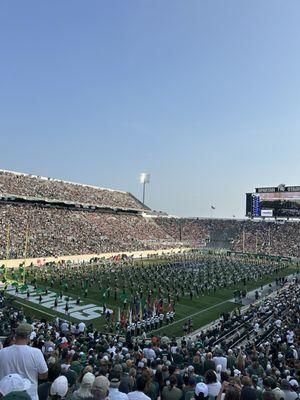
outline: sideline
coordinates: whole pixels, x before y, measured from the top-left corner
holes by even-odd
[[[15,303],[19,304],[24,307],[32,309],[38,312],[55,318],[58,317],[60,318],[58,314],[60,313],[54,314],[52,314],[37,308],[31,306],[19,301],[15,300],[16,298],[16,297],[11,295],[11,296],[13,299],[13,303]],[[69,321],[69,316],[65,315],[65,319],[68,319]],[[63,315],[62,313],[61,315]]]
[[[263,296],[261,297],[257,300],[256,301],[254,296],[251,302],[250,296],[255,294],[256,289],[257,290],[261,288],[260,287],[252,290],[247,293],[247,302],[241,306],[241,313],[243,314],[251,305],[252,304],[256,304],[270,297],[274,297],[281,289],[283,289],[286,284],[283,287],[279,285],[277,285],[271,293],[268,293],[267,289],[269,284],[265,284],[264,287]],[[197,334],[202,331],[207,329],[214,325],[218,322],[219,318],[195,330],[188,335],[190,338],[195,339]],[[288,278],[287,279],[287,283],[289,283],[293,280],[294,276],[294,273],[291,274],[284,277]],[[272,285],[277,282],[276,281],[272,281],[271,283]],[[181,340],[183,337],[182,335],[179,339]]]
[[[189,318],[196,316],[217,307],[226,303],[234,303],[234,298],[230,298],[232,299],[228,299],[216,304],[189,315],[173,322],[169,324],[155,330],[152,330],[150,333],[156,332],[162,330],[164,329],[162,328],[168,328],[171,326],[175,325],[188,319]]]

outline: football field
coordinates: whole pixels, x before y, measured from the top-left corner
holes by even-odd
[[[93,323],[94,327],[101,331],[107,331],[106,319],[102,314],[104,303],[108,310],[113,311],[115,320],[123,307],[123,297],[120,289],[116,298],[112,289],[103,291],[96,282],[90,285],[86,293],[80,281],[64,286],[62,291],[62,282],[58,279],[50,286],[40,277],[35,277],[34,286],[32,282],[33,278],[32,274],[27,274],[26,280],[28,284],[26,290],[21,290],[21,285],[16,294],[16,285],[8,287],[7,294],[13,301],[13,305],[23,309],[25,314],[31,318],[43,318],[47,320],[53,320],[56,316],[71,321],[78,322],[82,320],[87,324]],[[295,273],[297,268],[290,264],[276,273],[264,276],[260,279],[249,281],[245,284],[241,281],[224,288],[219,288],[215,291],[196,294],[191,298],[188,292],[176,302],[174,307],[175,315],[174,321],[168,325],[164,323],[162,327],[156,330],[152,330],[151,333],[165,333],[170,336],[179,337],[183,335],[183,325],[191,317],[193,322],[193,331],[216,319],[224,312],[234,310],[237,306],[233,299],[235,291],[240,290],[250,291],[273,281],[277,278]],[[143,266],[134,266],[133,278],[139,274],[147,274],[147,263],[143,263]],[[124,281],[124,289],[126,293],[130,292],[129,286]],[[66,300],[69,308],[67,314],[65,310]],[[135,282],[134,288],[139,287],[139,282]],[[130,302],[132,297],[128,293],[128,301]],[[54,308],[55,299],[57,299],[57,304]],[[167,312],[167,304],[163,309]],[[140,290],[145,291],[145,286]],[[107,281],[105,287],[109,287]]]

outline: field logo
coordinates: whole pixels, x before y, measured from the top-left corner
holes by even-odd
[[[37,304],[48,309],[59,312],[60,313],[65,314],[65,306],[68,298],[68,316],[80,320],[90,320],[98,318],[102,316],[103,312],[103,307],[93,304],[77,305],[75,300],[68,296],[64,296],[61,298],[57,296],[57,293],[49,291],[47,294],[43,294],[37,293],[33,286],[28,285],[28,291],[31,296],[27,297],[27,291],[20,293],[16,293],[16,288],[12,286],[8,286],[7,291],[9,294],[13,295],[17,298],[24,299],[31,303]],[[55,299],[57,299],[57,307],[54,307]],[[114,312],[109,309],[105,310],[111,313]],[[40,302],[40,295],[42,296],[42,300]]]

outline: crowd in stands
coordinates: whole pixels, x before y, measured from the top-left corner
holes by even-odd
[[[151,220],[146,219],[140,215],[130,214],[104,213],[84,211],[74,211],[66,208],[44,207],[33,205],[19,205],[0,203],[0,229],[2,233],[1,253],[0,257],[5,258],[6,248],[6,233],[9,225],[10,229],[9,246],[9,258],[23,258],[26,231],[28,225],[28,257],[37,257],[84,254],[97,254],[105,252],[116,252],[151,249],[156,247],[160,248],[164,241],[170,241],[170,237]]]
[[[0,195],[12,195],[24,197],[38,198],[90,204],[143,210],[147,208],[129,193],[115,190],[103,189],[91,186],[81,184],[66,182],[66,181],[21,174],[0,170]]]
[[[2,234],[1,258],[6,254],[5,234],[9,225],[11,229],[10,258],[22,257],[24,249],[24,232],[29,225],[30,235],[28,256],[36,257],[70,255],[109,252],[119,252],[183,246],[197,247],[201,246],[226,248],[230,250],[271,254],[275,255],[300,257],[300,225],[297,221],[285,223],[243,220],[238,220],[158,217],[154,218],[145,218],[141,215],[130,214],[93,212],[82,209],[74,211],[65,207],[42,206],[33,200],[31,204],[7,204],[4,200],[0,200],[0,227]],[[49,199],[82,204],[92,204],[102,206],[129,208],[146,212],[147,208],[129,193],[99,188],[57,180],[16,173],[0,170],[0,196],[12,195],[29,197],[35,199]]]
[[[114,335],[103,334],[84,322],[72,323],[59,319],[49,322],[45,320],[34,320],[2,299],[0,333],[6,336],[0,355],[0,394],[4,400],[15,399],[49,400],[47,399],[139,400],[294,400],[299,399],[300,365],[300,312],[299,305],[300,291],[299,278],[295,277],[289,282],[282,282],[282,288],[248,309],[244,313],[223,314],[217,324],[193,336],[176,340],[163,334],[146,339],[134,338],[128,333],[125,338]]]
[[[155,222],[160,226],[175,240],[181,242],[193,242],[204,243],[209,237],[209,228],[206,223],[202,223],[207,220],[202,220],[195,218],[173,218],[159,217],[155,218]]]
[[[62,207],[47,207],[35,204],[6,203],[0,201],[0,227],[2,234],[0,257],[4,258],[6,254],[6,242],[5,235],[9,225],[10,229],[10,258],[23,258],[25,234],[28,225],[29,233],[28,257],[37,257],[101,253],[106,252],[120,252],[167,248],[180,246],[203,247],[222,247],[230,250],[296,257],[300,257],[300,224],[296,222],[287,222],[283,224],[272,222],[259,222],[235,220],[169,218],[147,218],[138,214],[92,212],[84,210],[73,210]]]
[[[296,257],[300,256],[300,222],[284,222],[286,223],[244,220],[239,220],[184,218],[170,218],[160,217],[155,219],[157,224],[176,240],[184,242],[190,242],[206,243],[207,246],[213,246],[215,240],[220,241],[219,246],[236,251],[240,251],[261,253]]]

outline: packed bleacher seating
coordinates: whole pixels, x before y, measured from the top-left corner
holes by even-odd
[[[94,329],[92,324],[66,322],[57,318],[53,321],[37,320],[14,307],[12,303],[0,296],[1,317],[0,334],[6,336],[0,355],[0,390],[3,400],[16,399],[74,399],[112,400],[116,399],[143,400],[223,400],[299,400],[300,364],[300,313],[299,304],[300,292],[299,277],[295,276],[291,281],[279,281],[279,289],[241,313],[222,314],[217,323],[193,336],[176,340],[165,335],[152,335],[149,339],[135,338],[129,333],[124,337],[102,333]]]
[[[209,237],[209,227],[206,223],[202,223],[206,220],[200,220],[196,218],[175,218],[163,217],[155,218],[156,223],[162,227],[165,231],[177,241],[183,241],[181,242],[190,241],[203,241]]]
[[[299,240],[300,234],[300,223],[296,221],[281,223],[274,221],[270,222],[262,221],[219,219],[181,218],[171,218],[159,217],[154,220],[161,227],[171,236],[176,240],[185,242],[192,241],[190,242],[199,241],[197,243],[206,242],[208,247],[214,247],[225,248],[236,251],[276,254],[284,256],[300,257],[300,244]]]
[[[35,257],[69,255],[154,249],[182,246],[189,247],[225,248],[229,250],[251,252],[296,257],[300,257],[300,224],[296,222],[277,223],[273,222],[259,222],[234,220],[167,218],[163,217],[155,218],[146,218],[140,214],[96,212],[80,210],[73,210],[62,207],[47,207],[36,204],[25,204],[0,202],[0,228],[4,235],[10,225],[10,258],[22,258],[24,249],[24,238],[27,225],[29,229],[29,237],[28,256]],[[5,258],[5,239],[3,239],[1,249],[0,257]]]
[[[117,207],[144,210],[147,208],[133,196],[129,193],[115,190],[104,189],[86,185],[68,182],[60,180],[29,175],[0,170],[0,195],[12,195],[24,197],[48,199],[52,200],[67,201],[77,203],[82,203],[113,207]]]
[[[152,249],[168,246],[168,242],[173,242],[166,232],[153,222],[140,215],[119,213],[106,213],[83,211],[76,211],[59,207],[42,207],[38,205],[0,203],[0,230],[6,235],[8,224],[10,227],[9,258],[23,258],[26,231],[28,225],[28,257],[38,257],[102,253]],[[0,257],[4,258],[6,250],[5,240],[3,238]]]
[[[28,257],[56,256],[110,252],[120,252],[175,247],[179,246],[190,247],[224,248],[229,250],[273,254],[296,257],[300,257],[300,224],[296,222],[285,222],[285,223],[244,220],[188,218],[174,218],[163,216],[153,217],[153,213],[146,219],[141,212],[147,212],[147,208],[129,193],[99,188],[57,180],[16,173],[0,170],[0,196],[4,196],[0,202],[0,227],[4,237],[9,225],[11,229],[10,240],[10,258],[23,257],[25,229],[29,227],[29,236]],[[91,209],[75,208],[75,204],[90,204],[104,208],[102,213],[98,208],[94,213]],[[1,259],[6,255],[5,240],[3,238],[0,255]],[[13,196],[31,198],[22,204],[22,199],[3,198]],[[115,212],[116,207],[128,208],[127,213]],[[62,203],[54,205],[50,201],[56,200]],[[73,209],[68,206],[68,202],[73,203]],[[38,199],[44,199],[44,204],[39,203]]]

